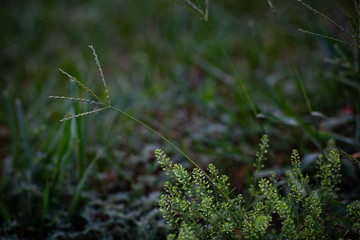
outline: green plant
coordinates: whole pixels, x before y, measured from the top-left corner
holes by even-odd
[[[102,99],[83,83],[77,79],[61,69],[60,70],[62,73],[69,77],[70,80],[74,82],[79,86],[90,94],[96,100],[62,96],[49,96],[50,99],[58,99],[84,103],[101,106],[102,107],[93,110],[68,116],[59,121],[67,121],[75,119],[109,109],[112,109],[122,114],[146,128],[161,138],[195,166],[196,173],[195,173],[198,178],[198,184],[200,185],[206,182],[210,183],[207,187],[208,193],[212,192],[210,189],[210,184],[216,189],[217,193],[221,195],[224,199],[229,200],[230,193],[228,189],[227,176],[219,177],[218,174],[218,170],[212,165],[210,165],[210,173],[208,174],[198,166],[196,162],[194,161],[169,140],[151,127],[133,116],[111,105],[110,100],[110,96],[100,63],[94,48],[90,45],[92,51],[101,76],[102,81],[106,94],[106,102]],[[88,167],[83,175],[80,175],[81,179],[76,188],[75,196],[74,196],[70,207],[69,216],[71,217],[74,213],[79,205],[80,197],[85,182],[91,170],[97,161],[95,159]],[[179,169],[175,173],[178,180],[185,184],[190,180],[185,169],[179,164],[174,166]],[[230,201],[229,201],[223,206],[228,213],[232,209],[236,208],[236,205]],[[47,209],[48,199],[48,191],[44,191],[44,209]],[[183,233],[186,237],[193,233],[191,233],[191,229],[187,229],[187,225],[184,225]],[[61,160],[58,160],[55,170],[56,174],[53,176],[57,180],[59,170],[58,170]],[[204,201],[204,205],[211,207],[211,198]],[[164,160],[163,165],[164,169],[168,163],[166,158]],[[229,234],[231,225],[228,223],[227,225]],[[70,124],[66,124],[67,127],[64,129],[69,129]],[[62,152],[62,146],[59,151]],[[62,155],[58,157],[61,159]]]
[[[84,103],[101,106],[101,108],[77,114],[71,115],[59,121],[65,121],[74,119],[99,112],[104,110],[111,109],[116,111],[132,120],[146,128],[150,131],[158,136],[162,139],[188,160],[191,163],[197,168],[201,170],[206,178],[211,182],[213,182],[214,186],[218,188],[219,192],[227,199],[227,196],[213,181],[211,177],[206,174],[197,164],[195,161],[194,161],[186,154],[168,139],[152,128],[151,127],[135,117],[111,105],[109,92],[98,57],[92,45],[89,45],[92,51],[101,76],[101,79],[106,93],[106,97],[107,101],[103,100],[84,84],[80,81],[66,72],[61,69],[59,69],[62,73],[69,77],[70,80],[74,82],[90,94],[96,99],[94,100],[62,96],[49,96],[50,99],[56,99],[67,100]]]
[[[155,154],[159,163],[170,179],[165,185],[165,194],[161,196],[160,208],[165,218],[174,231],[169,235],[169,239],[182,239],[186,236],[191,239],[323,239],[354,238],[359,235],[358,201],[342,203],[337,201],[337,192],[340,181],[340,153],[336,150],[332,150],[318,158],[318,172],[316,176],[317,184],[310,184],[311,177],[303,174],[300,168],[300,157],[297,151],[293,151],[291,158],[293,168],[286,172],[286,176],[276,175],[273,171],[270,177],[256,178],[256,171],[254,178],[256,183],[251,192],[252,197],[247,200],[240,194],[230,200],[218,195],[216,191],[199,169],[194,168],[191,174],[179,164],[175,164],[160,150],[156,150]],[[224,175],[220,176],[214,165],[210,164],[208,171],[214,182],[222,191],[230,195],[231,191],[229,187],[228,177]],[[268,146],[268,138],[266,135],[262,138],[255,166],[258,170],[262,169]]]
[[[208,173],[201,168],[181,150],[166,138],[143,122],[123,111],[111,105],[109,92],[105,80],[99,61],[94,49],[90,46],[93,52],[105,90],[107,101],[103,100],[91,90],[81,82],[62,70],[59,70],[66,75],[94,97],[96,101],[87,99],[59,96],[51,96],[50,98],[69,100],[103,106],[102,107],[88,112],[80,113],[64,118],[62,121],[74,119],[111,108],[143,126],[160,137],[166,142],[173,147],[196,167],[191,175],[179,164],[173,164],[162,151],[155,152],[162,166],[176,182],[177,184],[165,183],[167,194],[161,198],[161,209],[173,227],[178,230],[178,238],[213,238],[217,237],[228,238],[258,238],[278,235],[282,238],[296,238],[300,237],[306,239],[332,235],[325,226],[334,224],[334,220],[324,217],[324,222],[320,221],[325,209],[331,205],[332,200],[336,198],[337,185],[339,181],[340,160],[338,153],[334,151],[318,158],[320,170],[316,180],[322,184],[317,195],[314,190],[304,188],[309,180],[308,176],[304,177],[300,169],[300,163],[298,153],[294,151],[292,157],[294,169],[287,173],[290,194],[283,196],[279,193],[278,182],[273,173],[270,179],[262,178],[259,182],[256,175],[253,177],[254,183],[251,189],[251,200],[245,205],[241,203],[243,196],[238,194],[237,201],[229,199],[231,193],[226,176],[219,176],[218,171],[213,165],[209,165]],[[268,141],[265,135],[260,146],[262,150],[258,153],[256,166],[258,171],[263,167],[262,163],[268,150]],[[206,10],[201,10],[190,1],[186,1],[191,8],[192,12],[196,12],[201,15],[203,19],[207,21],[208,1],[206,3]],[[244,88],[240,79],[241,86],[252,108],[255,117],[257,117],[257,111],[247,92]],[[275,213],[282,221],[282,227],[274,226],[280,229],[272,229]],[[228,60],[235,74],[239,80],[237,72],[228,58]],[[218,43],[223,53],[227,56],[220,43]],[[309,105],[308,97],[304,93],[308,107]],[[307,195],[304,191],[311,191]],[[303,92],[305,88],[301,84]],[[312,112],[311,106],[308,111]]]
[[[335,129],[327,129],[344,101],[352,108],[358,106],[358,66],[354,48],[347,44],[319,39],[295,33],[299,26],[314,33],[329,32],[341,40],[354,44],[346,34],[341,35],[327,25],[319,26],[310,12],[296,5],[296,1],[268,1],[277,12],[279,21],[274,22],[265,1],[213,1],[209,18],[209,1],[176,0],[204,21],[190,21],[191,17],[179,8],[173,7],[169,1],[114,1],[60,2],[49,4],[47,0],[31,1],[7,1],[1,9],[2,45],[4,49],[0,63],[4,78],[0,83],[2,91],[0,114],[0,193],[0,237],[5,238],[41,238],[56,239],[87,238],[142,239],[163,238],[167,228],[157,207],[163,182],[152,156],[153,144],[162,145],[158,138],[141,127],[133,127],[138,123],[118,118],[116,111],[110,111],[94,120],[78,117],[58,124],[59,114],[70,112],[75,115],[108,105],[106,90],[99,93],[93,69],[88,69],[86,63],[91,55],[76,48],[95,41],[97,49],[101,49],[105,75],[113,76],[107,88],[112,90],[111,104],[158,130],[165,136],[172,136],[188,156],[196,156],[196,163],[200,166],[212,162],[228,177],[232,187],[236,187],[230,198],[241,192],[248,203],[256,204],[256,196],[262,194],[258,185],[259,179],[270,171],[259,168],[251,180],[249,171],[254,144],[265,131],[272,140],[269,158],[271,162],[262,161],[268,167],[273,164],[276,174],[285,173],[289,159],[282,154],[292,148],[299,148],[304,155],[304,163],[308,163],[306,154],[318,149],[308,137],[318,140],[323,148],[329,138],[335,137],[335,145],[350,153],[348,159],[359,150],[356,118],[348,118],[346,123]],[[84,106],[78,101],[60,104],[56,101],[45,101],[55,90],[60,96],[69,91],[74,98],[84,98],[78,83],[63,84],[52,69],[57,65],[79,79],[86,79],[86,87],[93,89],[105,105],[93,104]],[[319,127],[320,139],[316,139],[304,100],[296,86],[295,78],[283,58],[284,47],[280,38],[279,29],[283,32],[312,107],[317,111],[315,118]],[[342,160],[345,167],[342,171],[342,190],[318,193],[330,196],[335,191],[339,196],[337,202],[345,202],[348,197],[358,195],[356,168]],[[325,9],[333,19],[346,28],[339,14],[332,15],[333,8],[323,0],[311,3],[315,9]],[[185,222],[180,234],[185,238],[197,232]],[[348,10],[352,27],[357,30],[356,7]],[[251,230],[255,236],[263,231],[269,219],[263,218],[256,230]],[[359,217],[356,211],[358,205],[354,203],[348,208],[355,223]],[[226,199],[216,188],[210,186],[215,198]],[[178,155],[165,147],[166,152],[177,162]],[[312,176],[312,163],[302,170]],[[325,55],[325,66],[319,67],[320,58]],[[264,130],[254,123],[254,117],[263,124]],[[320,177],[308,179],[312,182],[321,183]],[[253,187],[243,192],[244,185],[251,183]],[[285,190],[280,187],[278,192],[281,196]],[[323,204],[332,204],[328,197]],[[237,207],[230,204],[231,212]],[[296,127],[289,127],[295,121]],[[24,64],[18,64],[20,58]]]

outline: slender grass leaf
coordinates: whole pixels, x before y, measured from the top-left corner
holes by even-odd
[[[49,186],[48,181],[46,181],[45,188],[43,193],[42,202],[42,207],[41,224],[40,237],[42,237],[42,235],[44,228],[44,224],[45,218],[47,214],[49,205],[49,195],[50,191],[49,190]]]
[[[78,178],[81,179],[83,174],[84,164],[84,139],[83,141],[84,136],[83,125],[83,118],[75,118],[75,123],[77,138],[77,170]],[[78,102],[73,102],[73,105],[74,111],[76,115],[81,113],[81,110],[79,105]],[[71,89],[72,95],[77,96],[75,95],[79,95],[77,86],[76,84],[72,84]]]
[[[70,151],[71,151],[70,145],[71,139],[71,121],[67,121],[64,126],[63,133],[60,143],[57,159],[55,165],[55,167],[52,180],[53,186],[52,184],[52,189],[54,189],[58,183],[60,170],[61,164],[65,154]]]
[[[10,219],[9,215],[6,209],[3,205],[1,201],[0,202],[0,213],[4,220],[4,222],[8,222]]]
[[[78,207],[80,202],[81,196],[82,191],[85,185],[85,183],[88,177],[91,172],[97,161],[97,159],[96,159],[92,161],[85,171],[83,175],[76,188],[74,196],[72,200],[69,212],[70,217],[71,216],[74,214]]]
[[[30,143],[26,129],[26,125],[25,122],[26,122],[22,106],[20,99],[17,99],[15,102],[16,108],[17,118],[23,145],[27,159],[30,161],[31,157],[31,148]],[[23,166],[27,168],[29,165],[29,161]]]
[[[11,106],[11,104],[8,96],[6,95],[5,94],[4,99],[7,112],[8,123],[10,127],[12,139],[13,139],[12,143],[14,144],[14,151],[15,153],[18,151],[16,151],[18,144],[17,145],[18,141],[17,134],[16,123],[13,110]]]

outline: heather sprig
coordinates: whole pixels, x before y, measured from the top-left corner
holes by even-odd
[[[360,235],[360,201],[358,200],[352,203],[347,206],[347,210],[350,216],[350,222],[354,230],[358,232]]]
[[[254,196],[257,194],[256,191],[256,184],[258,176],[259,171],[263,168],[264,168],[264,163],[267,159],[267,155],[269,146],[269,139],[267,135],[263,135],[263,136],[260,141],[258,150],[256,153],[256,159],[254,163],[253,162],[253,167],[255,167],[255,170],[253,178],[253,183],[250,185],[249,189],[251,194]]]
[[[334,212],[330,216],[328,212],[333,210],[335,202],[329,202],[329,199],[337,199],[337,185],[340,181],[340,162],[338,150],[333,150],[318,159],[319,170],[317,174],[320,183],[316,185],[309,185],[310,177],[302,172],[299,153],[295,150],[291,154],[292,169],[286,172],[286,176],[276,176],[273,172],[270,177],[254,178],[258,189],[250,199],[244,199],[241,194],[229,199],[218,197],[216,193],[217,189],[212,190],[212,185],[199,169],[195,168],[191,174],[179,164],[173,164],[162,150],[156,150],[156,158],[162,167],[170,178],[165,184],[165,194],[161,195],[160,208],[167,222],[172,228],[174,233],[170,234],[172,239],[183,239],[187,230],[191,239],[319,239],[324,238],[333,239],[359,230],[359,202],[350,203],[347,207],[348,216]],[[230,194],[226,176],[220,176],[218,171],[213,164],[210,164],[208,170],[212,179],[223,191]],[[261,138],[260,148],[256,156],[255,165],[262,165],[265,159],[268,145],[268,136]],[[284,186],[290,187],[290,193],[282,192]],[[279,182],[278,178],[283,178]],[[343,221],[339,222],[340,217]]]
[[[319,171],[317,174],[317,178],[319,179],[321,187],[320,192],[324,199],[326,199],[329,201],[335,199],[337,194],[335,193],[339,190],[338,185],[340,182],[341,175],[340,172],[341,168],[340,157],[339,151],[333,150],[326,156],[320,155],[319,158]]]
[[[297,150],[293,150],[292,153],[291,158],[291,162],[293,166],[293,169],[286,172],[286,174],[288,178],[288,182],[291,193],[290,192],[291,197],[294,202],[299,203],[302,199],[306,192],[305,186],[308,184],[309,178],[306,174],[305,178],[301,170],[300,156]]]
[[[230,193],[226,176],[219,176],[218,171],[214,165],[210,164],[208,170],[213,181],[218,187],[213,190],[213,185],[199,168],[194,168],[191,174],[179,164],[173,164],[169,158],[165,155],[163,151],[159,149],[155,151],[155,155],[159,163],[166,173],[171,179],[165,183],[165,194],[161,196],[160,205],[160,209],[169,225],[178,230],[178,235],[176,239],[183,239],[183,232],[189,231],[187,236],[197,236],[189,239],[212,239],[220,234],[230,239],[235,238],[236,233],[233,229],[238,221],[238,216],[233,214],[234,210],[240,214],[241,212],[240,206],[232,201],[222,196],[217,196],[216,190],[220,189],[225,193]],[[207,223],[204,226],[201,222]],[[241,199],[240,195],[238,198]]]

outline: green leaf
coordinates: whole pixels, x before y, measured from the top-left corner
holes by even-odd
[[[10,219],[9,215],[6,209],[3,205],[1,201],[0,202],[0,213],[4,220],[4,222],[8,222]]]
[[[87,168],[77,186],[75,192],[74,196],[72,200],[69,212],[70,217],[71,216],[74,214],[78,207],[80,202],[81,196],[82,191],[85,185],[85,183],[88,177],[91,172],[97,161],[97,159],[94,159]]]

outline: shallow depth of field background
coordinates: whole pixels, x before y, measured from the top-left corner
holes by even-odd
[[[327,147],[338,147],[355,156],[360,150],[359,89],[360,83],[352,48],[299,32],[299,28],[335,37],[345,41],[352,40],[327,21],[314,14],[295,0],[275,1],[276,18],[266,1],[211,1],[209,25],[170,1],[161,0],[113,1],[45,1],[3,1],[0,5],[1,52],[0,63],[1,76],[0,139],[0,191],[1,235],[24,237],[29,239],[46,237],[55,239],[84,238],[144,239],[165,238],[167,228],[158,209],[158,201],[166,178],[154,161],[153,150],[161,148],[176,161],[191,167],[180,155],[156,136],[130,120],[110,110],[88,116],[66,124],[59,121],[69,114],[91,110],[93,106],[47,99],[51,95],[90,97],[57,69],[63,69],[84,83],[105,99],[105,94],[98,70],[88,45],[95,47],[109,87],[113,105],[142,120],[173,141],[204,168],[210,163],[214,163],[222,173],[228,175],[237,193],[246,187],[258,142],[263,133],[268,133],[271,143],[271,153],[267,167],[280,173],[289,167],[289,156],[292,149],[297,148],[303,157],[304,170],[311,174],[316,156]],[[359,171],[348,161],[344,161],[343,194],[355,198],[359,196]],[[341,11],[332,1],[306,1],[313,7],[345,26],[346,20]],[[228,54],[260,115],[255,118],[229,63],[219,47],[219,42]],[[313,111],[318,112],[311,117],[295,75],[292,60],[305,86]],[[339,1],[347,10],[352,11],[352,1]],[[83,170],[79,171],[79,162],[83,163]],[[315,118],[316,129],[312,123]]]

